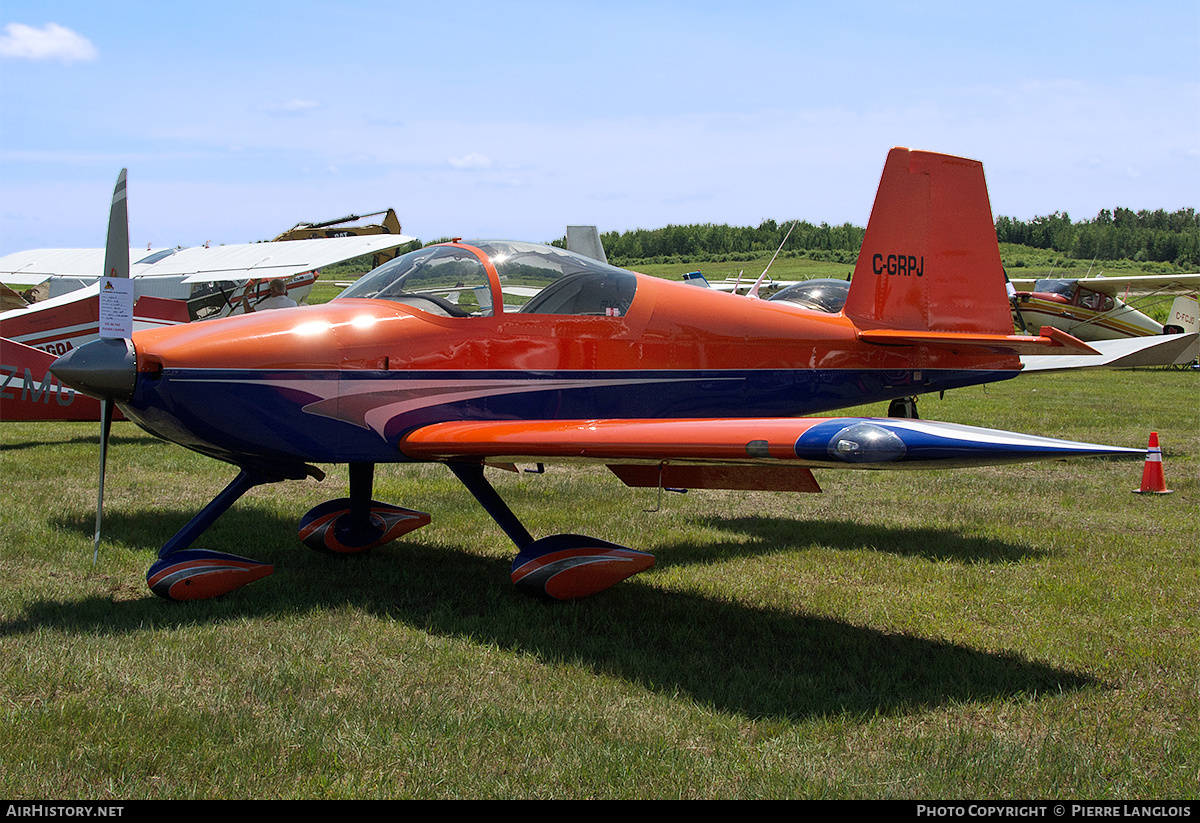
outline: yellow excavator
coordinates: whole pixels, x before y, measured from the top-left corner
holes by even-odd
[[[382,211],[363,215],[349,215],[340,219],[316,223],[302,222],[272,239],[276,241],[384,234],[402,234],[401,225],[394,210],[389,208],[386,212]],[[405,251],[405,246],[375,253],[372,267],[377,267]],[[356,225],[346,225],[380,215],[385,215],[380,223]]]

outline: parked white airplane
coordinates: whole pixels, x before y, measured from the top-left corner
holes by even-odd
[[[1140,275],[1117,277],[1014,279],[1010,281],[1017,292],[1014,304],[1014,318],[1018,326],[1025,325],[1032,328],[1042,325],[1052,325],[1087,341],[1197,331],[1195,313],[1190,314],[1190,328],[1185,320],[1183,326],[1170,319],[1165,323],[1157,322],[1135,307],[1163,301],[1177,295],[1184,296],[1183,308],[1196,306],[1195,296],[1200,289],[1200,274],[1177,275]]]
[[[268,297],[270,281],[285,280],[287,293],[297,304],[305,300],[323,267],[408,244],[414,239],[400,234],[367,235],[150,251],[136,250],[110,273],[106,249],[39,249],[0,257],[0,284],[36,286],[36,297],[0,286],[0,420],[96,419],[98,404],[76,401],[76,394],[57,383],[48,370],[53,359],[100,337],[101,283],[127,277],[132,280],[132,331],[221,317],[242,312]],[[122,170],[114,200],[124,200],[125,174]],[[128,247],[127,228],[113,248]]]
[[[409,243],[413,239],[402,235],[373,235],[367,236],[271,242],[139,252],[131,257],[130,274],[134,281],[136,327],[209,319],[242,312],[243,296],[252,304],[266,297],[268,280],[285,278],[288,296],[300,304],[309,294],[320,268]],[[104,249],[43,249],[11,254],[0,259],[0,283],[37,286],[44,299],[0,313],[0,336],[59,355],[96,337],[98,333],[98,282],[104,267]]]

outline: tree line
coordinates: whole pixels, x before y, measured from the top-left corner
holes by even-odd
[[[1140,262],[1172,263],[1184,268],[1200,266],[1200,218],[1192,207],[1169,213],[1162,209],[1154,211],[1118,208],[1113,211],[1101,210],[1095,219],[1072,222],[1067,212],[1036,217],[1026,222],[1002,216],[995,222],[999,241],[1058,251],[1072,258],[1081,260],[1098,259],[1105,260],[1128,259]]]
[[[784,253],[852,263],[861,246],[865,229],[848,223],[836,226],[798,221],[765,220],[753,228],[713,224],[670,225],[663,228],[602,233],[601,238],[609,260],[619,266],[633,262],[718,262],[759,257],[782,247]],[[1066,212],[1024,220],[1001,216],[995,222],[998,241],[1056,251],[1070,258],[1169,263],[1185,268],[1200,268],[1200,217],[1192,207],[1173,212],[1121,209],[1102,210],[1093,220],[1072,221]],[[554,245],[566,246],[564,237]]]
[[[782,244],[785,252],[807,252],[812,256],[852,263],[861,247],[864,229],[847,223],[835,227],[825,223],[817,225],[804,221],[790,221],[779,223],[774,220],[765,220],[755,227],[738,227],[721,224],[670,225],[664,228],[602,233],[601,238],[608,260],[622,266],[622,261],[667,262],[685,258],[697,262],[721,262],[727,260],[750,259],[775,252]]]

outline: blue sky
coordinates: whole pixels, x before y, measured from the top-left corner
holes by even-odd
[[[1065,210],[1075,219],[1092,218],[1101,208],[1200,208],[1200,2],[841,2],[387,2],[69,2],[6,0],[0,6],[0,255],[36,247],[101,247],[111,190],[121,167],[129,167],[131,243],[157,247],[265,240],[295,224],[394,207],[409,235],[551,240],[572,224],[596,224],[603,231],[703,222],[755,225],[763,219],[866,223],[886,151],[897,144],[982,159],[995,214],[1023,218]]]

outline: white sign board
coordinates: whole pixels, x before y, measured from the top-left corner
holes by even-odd
[[[132,336],[133,328],[133,313],[134,281],[128,278],[101,278],[99,286],[99,333],[102,338],[128,338]]]

